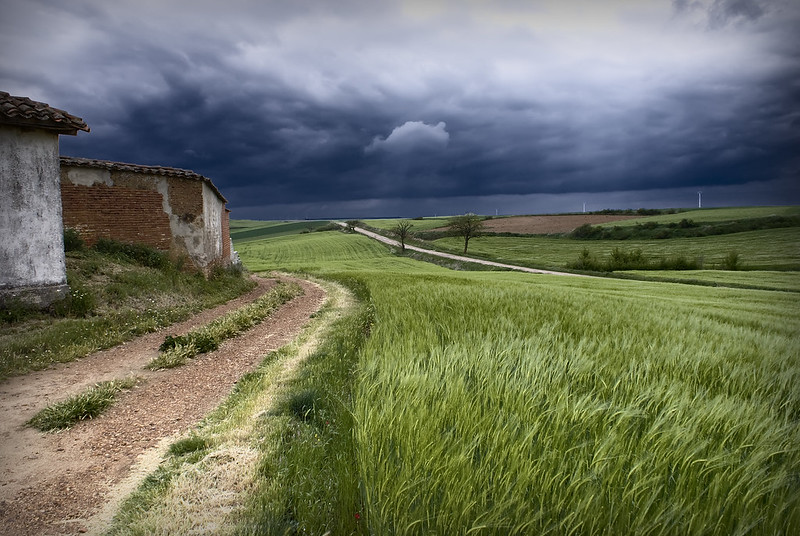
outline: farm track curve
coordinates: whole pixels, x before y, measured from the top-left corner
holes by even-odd
[[[547,274],[564,276],[583,277],[594,277],[588,275],[539,269],[507,264],[475,258],[441,252],[422,248],[406,244],[406,249],[426,254],[458,261],[473,263],[516,271],[538,274]],[[353,227],[356,232],[394,247],[400,247],[400,243],[396,240],[384,236],[358,227]],[[342,223],[338,224],[343,226],[347,224]]]
[[[48,535],[81,534],[103,529],[92,518],[122,499],[119,489],[121,483],[128,480],[136,462],[189,430],[225,398],[242,375],[256,367],[266,354],[292,341],[326,300],[325,291],[316,283],[282,276],[301,285],[304,293],[285,304],[257,326],[235,338],[225,341],[218,350],[197,357],[184,366],[169,370],[149,371],[142,367],[158,354],[158,347],[167,334],[183,334],[258,298],[274,286],[276,280],[257,278],[258,286],[252,291],[223,305],[202,312],[187,320],[75,361],[7,380],[0,385],[0,535]],[[33,415],[48,404],[61,400],[97,382],[135,375],[144,379],[136,387],[119,395],[115,404],[102,416],[57,433],[42,433],[24,425]]]

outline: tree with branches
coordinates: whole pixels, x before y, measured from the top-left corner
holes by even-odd
[[[390,230],[394,235],[398,237],[401,245],[401,250],[404,251],[405,249],[405,241],[409,236],[411,232],[411,228],[414,226],[407,220],[401,220]]]
[[[448,226],[449,230],[455,234],[464,238],[464,248],[463,253],[467,254],[468,243],[470,239],[479,235],[484,226],[483,217],[470,213],[464,215],[456,216],[450,219]]]

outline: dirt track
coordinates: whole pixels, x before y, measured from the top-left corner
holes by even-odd
[[[259,279],[259,287],[244,296],[158,332],[146,335],[114,348],[98,352],[78,361],[10,379],[0,385],[0,535],[79,534],[102,528],[91,518],[121,499],[120,483],[124,481],[138,459],[189,429],[225,398],[241,375],[255,367],[265,354],[290,342],[325,301],[325,293],[319,286],[308,281],[296,280],[303,288],[304,294],[292,300],[255,328],[222,344],[218,350],[198,357],[183,367],[153,372],[142,367],[158,354],[157,348],[167,334],[184,333],[258,297],[274,285],[274,280]],[[110,411],[100,417],[59,433],[41,433],[23,425],[40,409],[97,382],[127,376],[137,376],[145,379],[139,386],[121,395]]]

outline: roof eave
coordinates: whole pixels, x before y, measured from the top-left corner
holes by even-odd
[[[77,127],[65,124],[62,125],[50,123],[42,123],[21,118],[19,119],[7,116],[0,118],[0,124],[2,124],[24,128],[43,130],[49,131],[58,134],[76,136],[79,130],[90,132],[90,128],[85,125],[82,127]]]

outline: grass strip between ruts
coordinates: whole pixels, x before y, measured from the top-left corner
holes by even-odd
[[[26,424],[42,431],[49,431],[65,429],[70,427],[82,420],[91,419],[99,415],[112,405],[119,391],[132,388],[141,380],[135,377],[127,378],[100,382],[66,400],[47,406],[30,419]]]
[[[252,303],[240,308],[225,315],[196,330],[182,336],[167,336],[160,348],[160,354],[148,364],[146,368],[153,370],[177,367],[183,365],[190,359],[202,353],[213,351],[225,340],[233,337],[258,324],[280,306],[302,293],[302,288],[295,283],[282,283]]]

